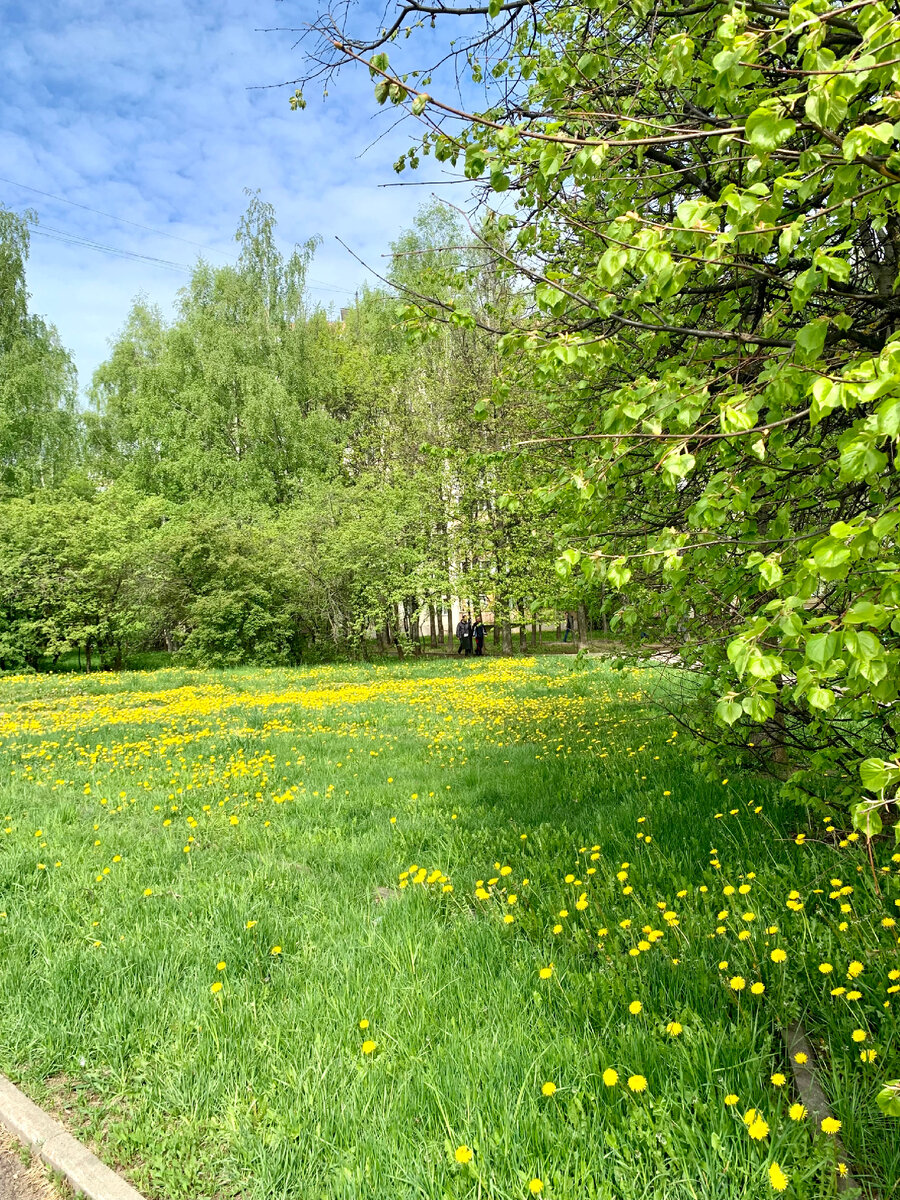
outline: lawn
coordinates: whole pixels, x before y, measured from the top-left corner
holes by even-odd
[[[871,1194],[900,1197],[900,1121],[880,1115],[875,1095],[900,1073],[898,1041],[900,860],[892,839],[874,844],[874,874],[863,844],[829,819],[782,806],[764,780],[703,780],[674,725],[652,704],[660,675],[543,657],[216,673],[182,671],[3,678],[0,693],[0,1067],[151,1197],[477,1200],[606,1200],[734,1198],[832,1196],[841,1170],[834,1139],[802,1113],[780,1029],[799,1018],[815,1050],[815,1067],[835,1113],[849,1166]]]

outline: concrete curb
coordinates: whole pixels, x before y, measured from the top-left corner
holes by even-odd
[[[89,1200],[144,1200],[140,1193],[103,1163],[56,1121],[31,1101],[5,1077],[0,1076],[0,1124],[27,1146],[49,1167],[63,1176],[75,1193]]]
[[[827,1100],[813,1071],[815,1054],[798,1021],[782,1031],[788,1053],[790,1065],[800,1097],[817,1126],[821,1126],[821,1121],[832,1116]],[[863,1194],[863,1188],[848,1167],[846,1175],[837,1177],[836,1188],[838,1193],[852,1193]],[[846,1162],[847,1154],[839,1135],[832,1135],[838,1158]],[[795,1061],[798,1052],[805,1056],[806,1061],[800,1064]],[[878,1194],[870,1190],[870,1195],[874,1198]]]

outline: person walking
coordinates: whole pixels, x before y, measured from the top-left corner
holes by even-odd
[[[472,652],[472,627],[467,614],[463,613],[457,626],[456,631],[456,635],[459,641],[459,647],[457,651],[457,656],[461,655],[470,656]]]
[[[569,637],[574,632],[574,618],[571,611],[566,611],[566,619],[565,632],[563,638],[563,643],[567,642]]]
[[[485,628],[480,614],[476,618],[472,626],[472,631],[474,639],[474,652],[476,656],[483,656],[484,652]]]

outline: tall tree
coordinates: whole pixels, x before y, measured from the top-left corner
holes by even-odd
[[[19,216],[0,207],[0,494],[20,495],[33,489],[58,484],[79,460],[79,431],[75,397],[76,375],[71,359],[61,345],[55,329],[29,312],[25,273],[29,249],[28,221],[33,215]]]
[[[424,127],[402,166],[431,155],[466,171],[506,238],[494,253],[534,289],[535,309],[492,320],[468,314],[498,338],[510,379],[525,379],[546,400],[542,435],[558,452],[545,498],[571,539],[563,563],[627,593],[631,629],[666,628],[717,700],[715,739],[738,758],[759,760],[814,795],[858,797],[861,779],[873,792],[856,819],[875,823],[886,785],[899,779],[900,579],[895,554],[900,498],[896,467],[900,422],[897,268],[900,251],[900,133],[895,44],[900,32],[897,6],[866,0],[839,10],[813,0],[790,5],[706,3],[679,8],[560,0],[470,6],[402,0],[392,19],[368,27],[366,10],[345,8],[340,26],[326,13],[312,25],[309,78],[357,60],[372,73],[376,101],[406,108]],[[460,97],[440,94],[441,73],[411,52],[425,16],[445,28],[464,19],[447,51],[471,76]],[[464,320],[466,305],[434,297],[442,319]],[[487,100],[466,110],[478,86]]]

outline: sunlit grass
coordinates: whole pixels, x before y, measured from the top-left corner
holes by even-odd
[[[543,1196],[577,1199],[650,1196],[719,1198],[772,1195],[771,1164],[779,1164],[796,1195],[830,1195],[836,1178],[832,1138],[788,1114],[796,1098],[779,1028],[799,1016],[807,1024],[856,1174],[887,1192],[900,1175],[900,1137],[873,1102],[879,1086],[900,1074],[896,1043],[898,882],[890,846],[875,848],[880,898],[861,846],[815,824],[803,846],[791,840],[808,814],[779,811],[766,784],[753,778],[703,782],[670,725],[649,703],[655,676],[539,659],[283,671],[7,679],[0,683],[3,785],[0,874],[0,1066],[36,1098],[57,1105],[152,1197],[528,1197],[539,1179]]]

